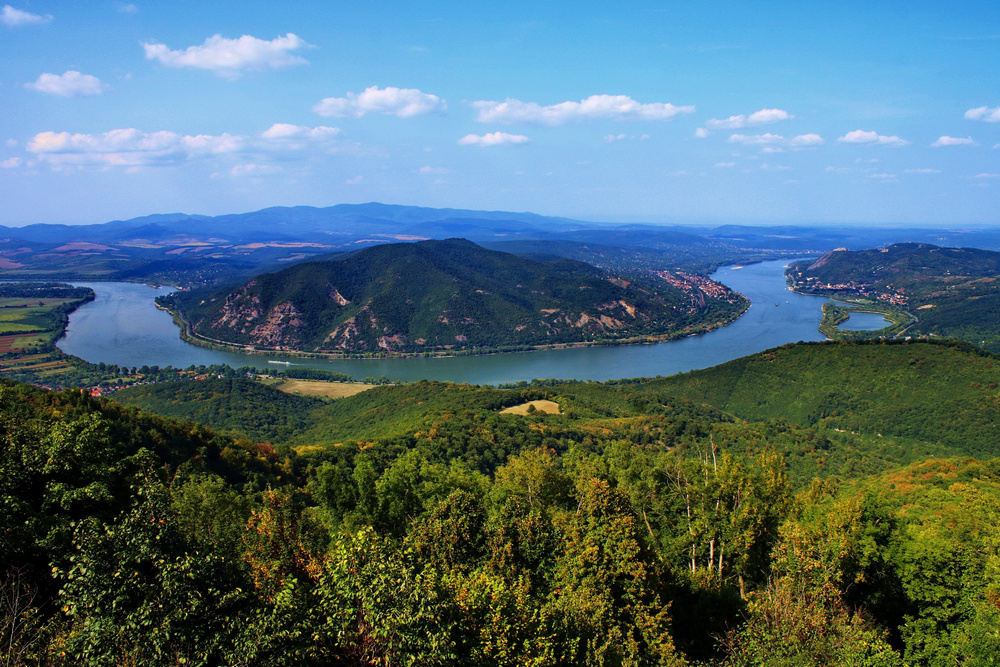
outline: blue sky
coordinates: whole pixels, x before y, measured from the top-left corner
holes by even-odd
[[[709,224],[832,223],[966,226],[997,223],[1000,210],[1000,3],[991,2],[436,2],[151,2],[14,0],[0,6],[0,224],[91,223],[165,212],[224,214],[278,205],[325,205],[368,202],[521,211],[594,220]]]

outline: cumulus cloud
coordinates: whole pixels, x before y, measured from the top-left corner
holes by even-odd
[[[695,112],[695,106],[678,106],[668,103],[640,103],[625,95],[593,95],[579,102],[569,101],[543,107],[536,103],[509,98],[502,102],[494,101],[476,101],[471,104],[478,112],[476,120],[485,123],[513,124],[518,122],[554,126],[561,125],[571,121],[602,119],[629,120],[670,120],[678,115]]]
[[[70,70],[61,75],[46,73],[41,74],[36,82],[24,84],[26,88],[45,93],[66,97],[94,96],[102,93],[108,86],[104,84],[95,76],[84,74],[74,70]]]
[[[53,166],[125,166],[132,167],[176,164],[194,159],[237,154],[262,156],[265,160],[268,155],[281,155],[314,147],[321,149],[329,148],[340,132],[339,128],[319,127],[311,128],[286,124],[276,124],[256,137],[225,133],[218,135],[184,135],[168,131],[146,133],[134,128],[117,129],[99,134],[76,134],[48,131],[36,134],[27,145],[27,150]]]
[[[523,135],[517,135],[500,132],[493,132],[481,136],[473,134],[470,134],[463,137],[458,141],[458,145],[492,146],[507,144],[522,144],[530,141],[528,137]]]
[[[946,136],[942,136],[930,145],[933,147],[940,147],[964,145],[978,145],[971,137],[961,138]]]
[[[726,119],[711,119],[707,121],[706,126],[711,129],[740,129],[773,123],[794,118],[790,113],[780,109],[762,109],[749,115],[739,115],[731,116]]]
[[[984,106],[968,110],[964,115],[966,119],[983,121],[986,122],[1000,122],[1000,107],[990,108]]]
[[[707,138],[710,134],[706,128],[697,128],[694,134],[694,138]]]
[[[313,107],[313,111],[320,115],[330,117],[361,117],[368,113],[377,113],[405,118],[444,111],[447,104],[436,95],[425,93],[417,89],[403,89],[390,86],[380,90],[377,86],[372,86],[359,94],[349,92],[346,97],[340,98],[331,97],[323,99]]]
[[[790,138],[771,133],[752,135],[732,134],[728,141],[734,143],[750,146],[765,146],[765,150],[772,149],[768,152],[774,152],[778,149],[785,147],[796,149],[815,147],[826,143],[819,134],[805,134]]]
[[[895,146],[905,146],[910,143],[897,136],[886,136],[877,134],[875,131],[865,131],[860,129],[848,133],[838,139],[838,141],[843,143],[866,144],[873,144]]]
[[[225,134],[216,136],[208,135],[181,135],[167,131],[145,133],[133,128],[112,130],[98,135],[48,131],[39,133],[29,142],[27,149],[54,164],[141,166],[152,164],[177,162],[196,155],[227,153],[236,151],[244,145],[241,137]]]
[[[621,141],[627,138],[627,135],[623,134],[609,134],[604,136],[604,142],[611,143]]]
[[[191,46],[184,50],[171,50],[163,43],[142,43],[146,58],[158,61],[167,67],[203,69],[209,70],[228,78],[236,78],[243,70],[258,70],[275,69],[307,63],[305,59],[290,52],[310,46],[292,32],[269,41],[246,35],[236,39],[223,38],[219,33],[209,38],[201,46]]]
[[[52,15],[40,15],[17,9],[9,5],[4,5],[0,12],[0,22],[10,27],[17,27],[27,25],[42,24],[50,22],[53,18]]]
[[[792,147],[796,147],[800,148],[805,147],[809,147],[823,145],[825,142],[820,135],[813,133],[808,134],[799,135],[789,140],[789,145]]]
[[[267,130],[260,134],[263,139],[278,140],[293,140],[297,139],[326,140],[334,137],[342,132],[339,128],[323,126],[318,126],[312,128],[308,127],[282,123],[276,123]]]
[[[9,169],[16,168],[21,165],[21,158],[17,157],[12,157],[7,159],[0,162],[0,168]]]

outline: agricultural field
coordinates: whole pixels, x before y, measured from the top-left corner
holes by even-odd
[[[371,384],[343,382],[332,382],[315,380],[293,379],[288,379],[274,387],[285,393],[312,396],[317,396],[335,399],[352,396],[371,388]]]
[[[64,332],[69,313],[81,304],[94,298],[92,290],[56,283],[14,283],[0,285],[0,375],[44,385],[63,385],[78,382],[85,378],[78,377],[80,369],[74,359],[65,355],[55,347],[55,342]]]

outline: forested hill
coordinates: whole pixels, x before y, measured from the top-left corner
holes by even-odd
[[[917,320],[905,331],[909,335],[935,336],[961,339],[1000,353],[1000,252],[966,248],[947,248],[926,244],[905,243],[892,245],[886,248],[861,251],[835,251],[824,255],[814,262],[793,265],[786,273],[797,291],[845,295],[849,298],[869,299],[903,309]]]
[[[179,293],[167,304],[182,311],[191,323],[195,334],[207,339],[271,349],[357,353],[384,352],[418,352],[475,348],[507,349],[534,345],[588,341],[616,341],[635,337],[679,335],[694,328],[728,321],[746,307],[743,297],[704,279],[637,284],[605,273],[587,264],[567,259],[529,259],[485,249],[462,239],[376,246],[325,261],[303,263],[275,273],[258,276],[233,291]]]
[[[873,667],[989,665],[1000,652],[1000,460],[934,457],[892,468],[923,439],[928,447],[946,431],[998,441],[989,424],[956,407],[965,400],[981,411],[998,392],[996,359],[970,348],[913,343],[864,345],[836,344],[790,346],[703,374],[612,383],[540,382],[504,389],[432,383],[380,387],[321,406],[298,404],[299,418],[317,420],[311,443],[259,445],[73,392],[58,394],[0,381],[0,601],[0,640],[17,665],[432,665],[647,666],[858,665]],[[847,419],[856,410],[860,435],[822,418],[806,429],[777,418],[747,421],[675,395],[687,390],[745,413],[753,387],[771,412],[811,410],[807,382]],[[942,401],[906,438],[867,431],[875,424],[918,417],[934,401]],[[234,406],[222,387],[189,381],[183,392],[194,402]],[[875,413],[863,401],[869,393],[881,400],[888,385],[913,412]],[[558,403],[560,414],[509,414],[501,410],[537,398]],[[267,398],[233,385],[263,411]]]
[[[915,280],[948,276],[961,277],[984,277],[1000,275],[1000,252],[970,248],[950,248],[920,243],[897,243],[884,248],[858,251],[840,250],[827,253],[818,259],[806,264],[796,263],[805,281],[827,283],[842,283],[853,282],[867,284],[896,283],[906,285]]]

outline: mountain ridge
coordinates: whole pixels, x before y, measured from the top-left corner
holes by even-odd
[[[592,341],[618,341],[639,336],[671,336],[709,320],[721,322],[736,316],[745,304],[742,297],[712,282],[706,292],[692,282],[688,292],[664,282],[640,285],[614,276],[582,262],[561,258],[531,259],[485,249],[465,239],[378,245],[322,261],[305,262],[274,273],[259,275],[235,289],[176,293],[165,306],[183,313],[194,335],[211,341],[276,350],[345,354],[374,353],[411,353],[483,348],[495,349]]]

